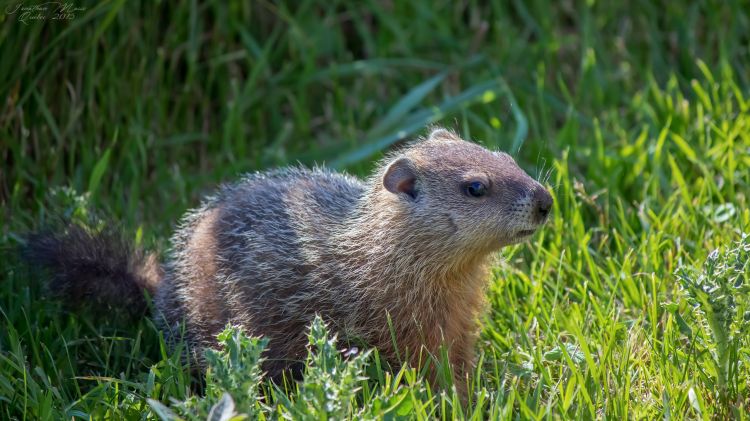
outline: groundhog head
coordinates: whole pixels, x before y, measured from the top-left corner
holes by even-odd
[[[445,129],[437,129],[432,131],[428,138],[414,144],[392,158],[382,172],[382,185],[401,214],[405,216],[418,233],[429,232],[444,238],[448,246],[466,249],[474,248],[488,251],[521,241],[533,234],[548,219],[553,203],[552,197],[543,186],[524,172],[507,153],[490,151],[476,144],[463,140],[454,133]]]

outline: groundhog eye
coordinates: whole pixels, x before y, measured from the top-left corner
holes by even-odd
[[[472,181],[465,186],[465,193],[469,196],[478,198],[483,196],[487,193],[487,189],[484,183],[477,181]]]

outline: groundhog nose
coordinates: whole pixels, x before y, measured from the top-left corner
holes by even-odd
[[[535,205],[537,219],[540,223],[545,221],[549,214],[551,210],[553,203],[552,197],[546,189],[542,186],[538,186],[534,191],[533,195],[534,207]]]

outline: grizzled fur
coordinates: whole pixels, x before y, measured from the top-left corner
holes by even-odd
[[[215,345],[216,335],[228,322],[242,325],[249,333],[270,338],[265,368],[272,377],[306,356],[306,329],[316,313],[322,315],[339,335],[362,339],[393,361],[406,358],[415,365],[424,360],[423,350],[436,355],[441,345],[445,345],[457,376],[456,386],[463,390],[463,377],[472,366],[478,316],[483,308],[489,254],[526,237],[545,221],[552,201],[546,190],[517,166],[511,157],[462,140],[453,133],[439,128],[425,139],[385,159],[377,171],[366,181],[326,170],[294,168],[250,175],[222,189],[185,217],[173,239],[173,248],[155,292],[156,317],[168,335],[176,338],[184,321],[187,340],[194,351]],[[102,294],[109,301],[113,296],[142,297],[135,286],[149,288],[150,283],[139,280],[137,268],[145,263],[143,253],[117,254],[94,237],[76,233],[83,246],[48,245],[62,256],[42,262],[48,266],[65,268],[55,276],[67,293],[86,300]],[[465,185],[480,180],[489,192],[484,197],[469,197]],[[88,255],[70,266],[67,250],[86,250],[73,256]],[[112,290],[101,286],[111,274]]]

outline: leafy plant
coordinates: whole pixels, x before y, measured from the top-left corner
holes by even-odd
[[[376,390],[364,405],[357,401],[358,394],[368,381],[365,371],[371,351],[360,352],[354,348],[347,350],[344,356],[338,349],[336,336],[331,337],[328,329],[320,317],[316,317],[311,324],[308,337],[310,349],[306,360],[304,378],[296,387],[295,393],[288,396],[275,386],[279,401],[275,409],[286,418],[293,419],[341,420],[348,419],[378,419],[387,414],[396,415],[407,415],[412,407],[410,401],[406,400],[407,390],[388,384]],[[207,374],[205,396],[193,396],[183,401],[175,401],[170,408],[155,400],[149,400],[152,410],[163,420],[197,419],[223,420],[256,419],[263,415],[262,408],[271,409],[271,405],[262,403],[259,395],[262,379],[261,365],[263,361],[261,355],[267,344],[267,340],[248,336],[239,327],[229,325],[218,337],[221,350],[206,350]]]
[[[364,375],[364,369],[369,352],[354,355],[349,361],[343,361],[336,345],[336,337],[329,337],[328,330],[320,317],[316,317],[310,327],[309,340],[310,352],[307,359],[304,380],[299,387],[299,391],[294,403],[289,405],[290,413],[294,418],[307,417],[315,419],[344,419],[354,414],[356,393],[361,389],[361,383],[367,379]]]
[[[738,372],[737,368],[739,351],[742,341],[747,341],[750,330],[750,300],[747,295],[750,291],[750,235],[742,234],[742,238],[722,253],[718,249],[711,252],[700,270],[687,266],[680,266],[676,273],[689,302],[704,319],[707,333],[712,340],[711,358],[716,368],[716,393],[718,399],[726,408],[738,398]]]
[[[229,325],[217,337],[222,350],[207,350],[204,357],[207,365],[205,395],[201,397],[193,396],[182,402],[175,402],[174,412],[156,400],[149,400],[150,407],[164,420],[174,420],[184,418],[193,420],[204,419],[221,420],[249,418],[256,419],[260,410],[259,389],[262,377],[260,366],[262,359],[261,354],[267,343],[266,339],[247,336],[239,327]]]

